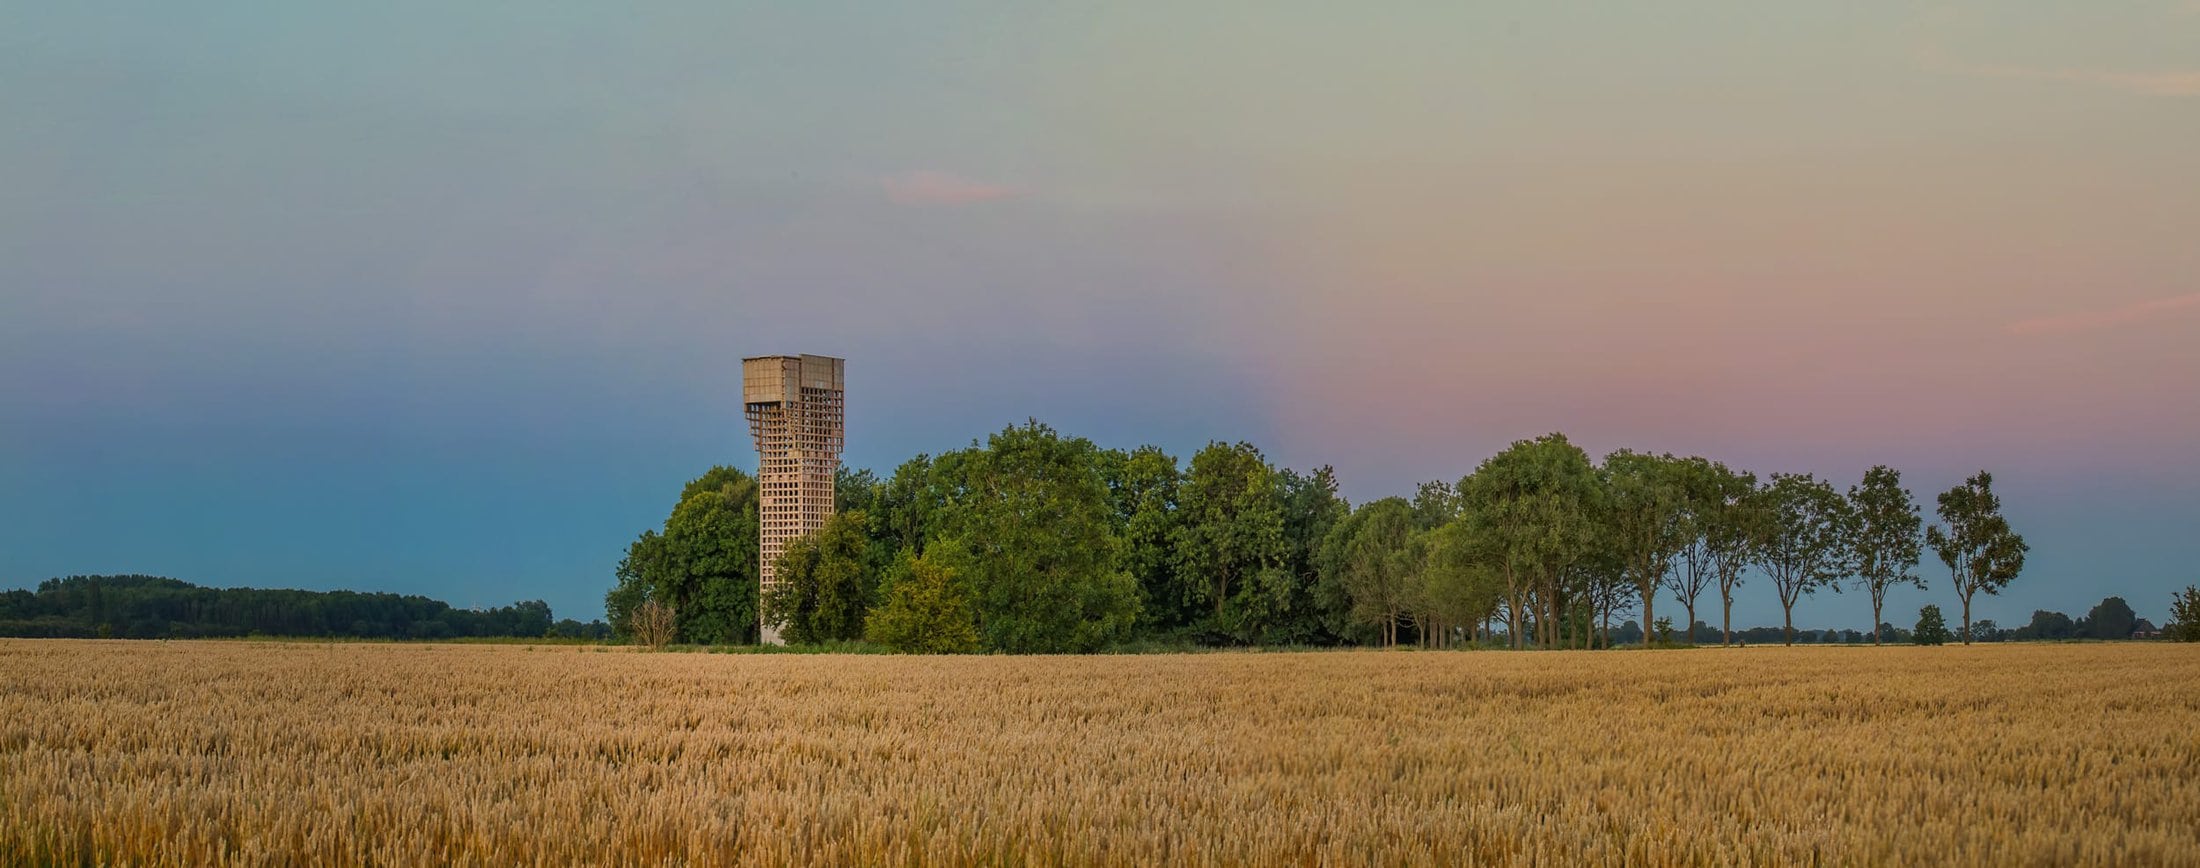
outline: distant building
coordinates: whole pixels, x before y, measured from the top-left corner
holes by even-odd
[[[743,359],[743,393],[745,412],[759,456],[758,469],[760,524],[760,594],[776,585],[775,561],[789,541],[818,530],[835,511],[835,478],[844,441],[844,359],[816,355],[751,357]],[[777,644],[779,631],[762,625],[762,641]]]

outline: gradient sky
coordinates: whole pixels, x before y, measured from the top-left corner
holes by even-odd
[[[1032,416],[1111,446],[1249,439],[1293,467],[1332,463],[1355,502],[1458,477],[1511,440],[1562,429],[1597,455],[1617,447],[1706,454],[1755,471],[1814,471],[1848,486],[1873,462],[1898,466],[1921,499],[1988,467],[2034,557],[2013,589],[1975,610],[2006,624],[2118,594],[2159,622],[2171,593],[2200,575],[2200,2],[2116,3],[991,3],[526,3],[17,3],[0,10],[0,588],[70,573],[149,572],[209,584],[393,590],[480,606],[541,597],[562,616],[595,617],[624,543],[665,515],[681,483],[714,463],[755,465],[738,404],[739,356],[808,351],[848,357],[850,463],[883,469]],[[1866,627],[1869,604],[1855,592],[1805,603],[1801,624]],[[1953,596],[1935,564],[1932,592],[1897,592],[1890,621]],[[1737,608],[1743,622],[1778,623],[1778,605],[1759,579]]]

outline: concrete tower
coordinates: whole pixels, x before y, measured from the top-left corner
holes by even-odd
[[[752,357],[743,359],[743,391],[745,411],[759,455],[758,478],[760,498],[760,594],[775,585],[775,562],[788,541],[818,530],[835,510],[835,478],[844,441],[844,359],[813,355]],[[779,643],[778,631],[767,626],[761,630],[764,643]]]

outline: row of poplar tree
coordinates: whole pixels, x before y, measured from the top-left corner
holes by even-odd
[[[1924,583],[1916,568],[1926,547],[1945,565],[1967,629],[1972,596],[1996,593],[2022,570],[2027,545],[2008,525],[1985,472],[1938,496],[1938,522],[1929,528],[1895,469],[1875,467],[1845,492],[1808,474],[1775,473],[1766,481],[1706,459],[1618,451],[1597,462],[1560,434],[1516,442],[1455,483],[1427,482],[1413,495],[1348,505],[1327,466],[1307,473],[1273,466],[1250,444],[1211,443],[1183,463],[1155,447],[1115,451],[1030,421],[957,451],[911,459],[884,479],[868,471],[842,472],[837,513],[821,530],[786,547],[770,598],[758,599],[758,485],[739,470],[719,466],[688,485],[662,529],[646,532],[630,546],[606,600],[610,623],[629,636],[646,613],[670,641],[705,644],[754,643],[760,612],[796,644],[866,639],[908,652],[1081,652],[1142,640],[1259,645],[1500,643],[1545,648],[1609,646],[1614,618],[1639,612],[1649,626],[1661,591],[1680,601],[1693,625],[1699,601],[1721,605],[1723,632],[1744,579],[1762,579],[1778,596],[1791,637],[1793,607],[1804,595],[1851,586],[1867,593],[1877,626],[1887,588]]]

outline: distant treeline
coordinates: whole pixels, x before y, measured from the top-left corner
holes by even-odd
[[[202,587],[176,579],[139,575],[50,578],[33,591],[17,590],[0,593],[0,636],[58,638],[200,638],[269,636],[379,639],[436,639],[470,637],[541,637],[606,638],[610,631],[603,622],[556,621],[548,604],[533,600],[485,610],[460,609],[424,596],[334,591]]]

